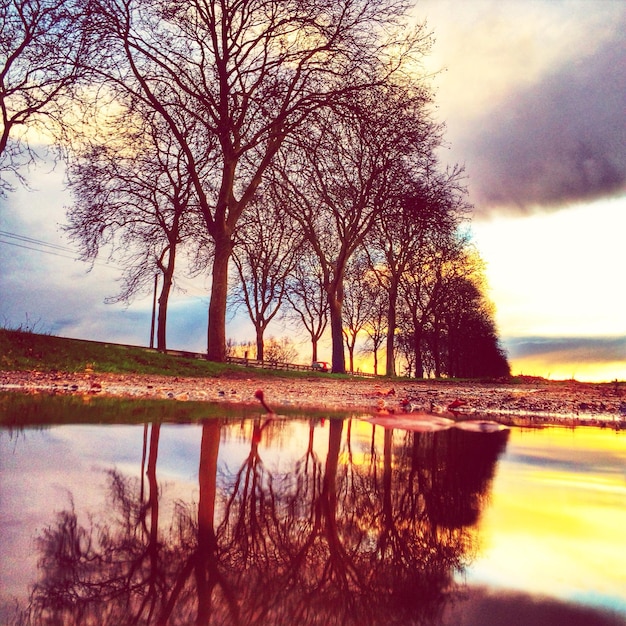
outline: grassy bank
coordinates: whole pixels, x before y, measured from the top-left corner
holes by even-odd
[[[81,373],[87,372],[102,373],[121,373],[189,377],[217,377],[225,375],[250,375],[250,368],[230,363],[217,363],[176,353],[166,354],[144,347],[131,347],[117,344],[65,338],[19,330],[0,329],[0,371],[31,371]],[[312,371],[302,371],[254,368],[255,376],[290,378],[304,378],[312,375]],[[315,377],[332,376],[319,372],[314,372]],[[332,377],[353,378],[349,375],[337,375]]]
[[[127,373],[195,377],[206,377],[217,376],[242,369],[236,366],[214,363],[200,359],[163,354],[151,349],[57,337],[14,330],[0,329],[0,370],[25,371],[60,371],[72,373],[90,371],[102,373]]]
[[[225,375],[250,375],[250,369],[240,365],[210,362],[202,359],[182,356],[175,354],[164,354],[152,349],[141,347],[130,347],[117,344],[65,338],[20,330],[0,329],[0,371],[31,371],[81,373],[87,372],[102,373],[121,373],[189,377],[217,377]],[[289,378],[326,377],[353,379],[351,374],[326,374],[319,372],[253,368],[255,376]],[[513,377],[504,381],[500,380],[466,381],[471,382],[504,382],[512,384],[546,381],[535,377]],[[462,379],[438,379],[442,384],[462,382]],[[406,380],[400,377],[386,378],[387,381]]]

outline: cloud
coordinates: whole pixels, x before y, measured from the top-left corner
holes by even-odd
[[[446,623],[462,623],[468,626],[487,626],[505,624],[512,626],[527,624],[538,626],[557,624],[567,624],[573,626],[593,624],[599,626],[617,626],[623,623],[621,616],[610,610],[584,606],[548,597],[536,596],[514,591],[475,587],[470,587],[466,592],[466,599],[450,606]]]
[[[20,188],[5,198],[0,199],[0,326],[32,328],[36,332],[83,339],[140,345],[149,345],[152,308],[152,293],[139,295],[129,307],[122,304],[105,304],[105,299],[118,293],[121,269],[103,257],[89,271],[89,264],[77,260],[79,251],[58,227],[65,222],[65,207],[70,199],[64,189],[62,168],[53,169],[52,164],[44,163],[32,170],[35,180],[31,190]],[[168,347],[201,352],[206,350],[206,334],[208,297],[186,295],[175,290],[171,297],[168,318]],[[202,294],[201,285],[184,279],[185,288],[192,294]]]
[[[571,61],[547,75],[530,87],[512,93],[473,126],[474,131],[462,139],[460,148],[466,155],[472,197],[478,212],[495,208],[506,208],[522,212],[537,208],[557,208],[570,204],[618,195],[626,192],[626,117],[623,112],[626,94],[626,30],[620,30],[587,58]]]
[[[506,340],[506,346],[511,357],[516,359],[529,358],[540,358],[546,362],[559,363],[566,359],[570,362],[577,361],[589,363],[603,363],[609,361],[626,361],[626,336],[621,337],[532,337],[510,338]]]
[[[505,338],[503,342],[514,374],[520,374],[540,376],[557,380],[573,378],[590,382],[603,382],[619,380],[626,381],[626,336],[604,337],[538,337],[525,337]]]

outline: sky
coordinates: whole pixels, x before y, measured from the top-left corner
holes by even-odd
[[[498,331],[514,374],[592,381],[626,380],[626,294],[621,279],[626,215],[626,4],[621,0],[418,0],[412,13],[434,33],[434,46],[425,64],[435,90],[436,117],[447,125],[441,162],[464,164],[473,212],[470,232],[486,267],[489,295],[495,306]],[[148,345],[152,294],[128,306],[104,304],[104,299],[117,293],[115,262],[102,257],[89,273],[60,228],[70,199],[63,189],[63,170],[44,166],[29,172],[30,191],[20,189],[0,201],[0,326],[34,326],[37,331],[73,337]],[[209,281],[181,279],[171,305],[168,326],[168,347],[201,351],[205,349]],[[249,321],[230,318],[226,334],[238,341],[254,337]],[[289,331],[277,323],[267,334],[279,337]],[[302,363],[308,359],[308,343],[302,339]],[[323,346],[321,358],[330,358],[330,344]]]

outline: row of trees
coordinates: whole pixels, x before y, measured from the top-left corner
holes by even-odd
[[[68,234],[81,245],[84,258],[94,260],[105,248],[127,269],[118,299],[126,301],[151,288],[155,270],[162,275],[157,334],[157,347],[166,349],[167,304],[181,254],[193,272],[211,272],[207,343],[208,358],[221,362],[226,356],[226,316],[228,305],[244,304],[257,333],[257,358],[263,358],[264,333],[271,320],[289,309],[311,336],[314,360],[317,343],[328,326],[332,339],[332,371],[345,372],[345,345],[352,365],[357,336],[368,334],[376,360],[384,341],[387,374],[395,373],[400,354],[413,375],[500,375],[509,372],[484,295],[477,260],[460,228],[468,210],[460,168],[442,169],[435,155],[442,142],[442,129],[429,115],[432,96],[419,65],[432,41],[424,26],[408,27],[405,2],[393,0],[341,0],[329,3],[312,0],[225,0],[215,3],[154,0],[3,0],[2,9],[14,32],[0,41],[13,61],[5,75],[15,77],[15,91],[28,100],[27,85],[48,73],[47,59],[54,65],[63,98],[41,81],[41,107],[14,104],[3,86],[4,110],[26,109],[38,121],[44,111],[54,120],[60,145],[64,145],[74,203],[68,210]],[[44,6],[52,17],[30,41],[26,35],[36,11]],[[68,51],[45,43],[63,34],[69,19],[75,30]],[[24,51],[45,47],[39,71]],[[17,154],[19,136],[10,149],[5,155]]]

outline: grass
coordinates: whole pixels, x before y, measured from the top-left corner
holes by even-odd
[[[0,392],[0,424],[3,428],[20,429],[29,426],[38,426],[66,424],[139,424],[151,422],[160,423],[189,423],[227,415],[229,408],[208,403],[188,402],[183,403],[154,399],[134,399],[107,397],[90,397],[67,395],[4,393]],[[245,407],[238,411],[240,416]]]
[[[20,371],[63,372],[76,373],[90,371],[97,373],[126,373],[190,377],[217,377],[225,375],[250,375],[250,370],[245,367],[231,364],[217,363],[195,358],[162,353],[146,348],[57,337],[20,330],[0,329],[0,371]],[[297,371],[277,370],[265,370],[257,368],[253,371],[259,376],[273,376],[293,378],[315,376],[331,376],[326,374]]]
[[[86,371],[100,373],[127,373],[190,377],[250,376],[250,369],[242,366],[215,363],[195,358],[164,354],[149,349],[42,335],[27,331],[0,329],[0,370],[80,373]],[[157,399],[137,399],[45,394],[21,394],[0,392],[0,425],[5,428],[21,428],[27,426],[72,423],[132,423],[161,422],[190,423],[218,417],[258,415],[257,405],[232,407],[204,402],[175,402]],[[334,375],[299,371],[267,370],[254,368],[254,376],[291,378]],[[296,408],[284,412],[302,418],[302,411]],[[307,411],[307,418],[318,416],[316,411]],[[329,418],[327,410],[319,414]]]
[[[158,423],[181,424],[201,423],[211,419],[257,418],[264,413],[259,404],[233,404],[193,401],[181,402],[155,398],[133,398],[44,393],[38,394],[26,394],[0,391],[0,427],[16,433],[27,427],[42,427],[64,424],[135,424]],[[351,411],[320,409],[302,409],[292,407],[281,409],[281,416],[304,420],[337,418],[344,419],[353,415]]]
[[[178,357],[139,347],[128,347],[120,345],[64,338],[21,331],[1,329],[0,334],[0,369],[19,371],[29,370],[48,371],[81,372],[88,370],[100,372],[151,374],[159,374],[177,376],[218,376],[230,367],[225,364],[218,364],[197,359]]]
[[[29,371],[78,373],[88,371],[99,373],[126,373],[190,377],[250,376],[250,369],[240,365],[210,362],[206,360],[170,354],[165,354],[146,348],[58,337],[25,330],[0,329],[0,371]],[[254,376],[286,378],[331,377],[337,379],[354,379],[353,375],[291,370],[279,370],[254,368]],[[496,381],[487,380],[471,382],[508,382],[514,384],[528,382],[527,377]],[[470,382],[466,379],[437,379],[443,383]],[[414,380],[400,377],[384,378],[388,382]],[[537,382],[543,379],[533,379]]]

